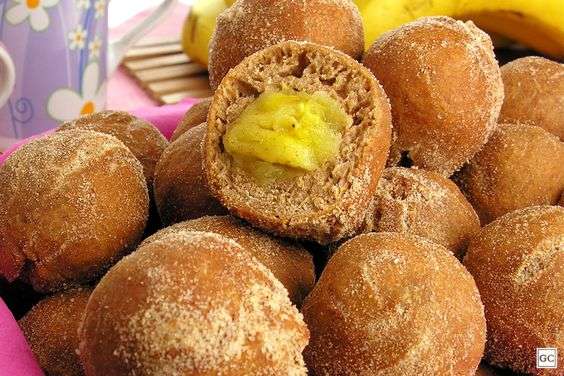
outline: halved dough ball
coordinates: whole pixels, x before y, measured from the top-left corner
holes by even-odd
[[[304,354],[308,367],[316,375],[336,376],[355,375],[386,375],[390,376],[417,375],[425,376],[446,375],[474,376],[483,352],[486,333],[486,327],[483,308],[477,288],[471,276],[454,256],[444,248],[421,238],[394,233],[373,233],[358,236],[342,245],[329,262],[312,292],[306,299],[302,311],[311,334],[311,340]]]
[[[226,237],[235,241],[248,251],[259,261],[265,265],[284,286],[288,291],[290,299],[297,307],[301,307],[304,299],[314,286],[315,280],[315,271],[312,256],[302,247],[283,240],[272,237],[252,228],[238,219],[230,216],[209,216],[180,223],[164,229],[142,242],[146,244],[173,233],[184,231],[199,231],[215,233]]]
[[[564,189],[564,144],[555,136],[541,128],[527,125],[511,124],[500,125],[485,147],[464,168],[457,178],[463,191],[477,212],[484,225],[508,212],[525,207],[537,205],[556,205]]]
[[[445,247],[459,258],[463,256],[470,238],[480,230],[480,220],[468,201],[453,182],[437,173],[418,169],[410,169],[397,167],[385,169],[379,182],[378,188],[375,194],[373,203],[368,214],[365,231],[388,232],[397,232],[421,236]]]
[[[209,61],[210,83],[213,89],[217,88],[228,71],[236,66],[247,56],[280,42],[290,40],[311,42],[332,47],[345,53],[356,59],[360,59],[364,51],[364,35],[361,16],[353,1],[346,0],[271,0],[238,0],[218,17],[216,27],[210,43],[210,54]]]
[[[404,25],[381,36],[368,51],[363,62],[375,75],[391,100],[395,138],[392,146],[389,165],[406,163],[437,172],[448,177],[478,152],[486,142],[496,126],[503,99],[503,85],[499,67],[493,52],[493,47],[489,36],[470,22],[457,21],[447,17],[427,17]]]
[[[208,185],[213,195],[234,214],[262,229],[278,235],[327,243],[341,239],[358,231],[388,155],[391,130],[390,108],[385,93],[369,71],[347,55],[330,48],[310,43],[287,41],[265,49],[247,58],[239,65],[230,71],[216,91],[208,117],[208,126],[204,144],[204,169]]]
[[[28,312],[19,322],[21,328],[42,369],[49,375],[74,376],[83,376],[84,372],[77,352],[79,344],[78,331],[91,291],[89,288],[79,288],[71,290],[43,299]]]
[[[138,118],[126,112],[116,111],[104,111],[81,117],[75,120],[62,124],[59,129],[64,130],[78,129],[95,131],[112,135],[124,143],[142,164],[146,180],[149,187],[152,187],[154,173],[155,167],[162,153],[168,145],[167,141],[158,129],[147,121]]]
[[[80,355],[88,376],[156,375],[307,375],[301,352],[308,342],[309,334],[301,315],[288,299],[287,291],[271,272],[235,242],[217,234],[180,231],[141,246],[136,252],[120,261],[104,276],[91,295],[80,332]]]
[[[174,142],[188,130],[206,122],[210,104],[211,104],[211,98],[207,98],[192,106],[186,113],[180,123],[174,131],[171,137],[170,141]]]
[[[524,123],[538,126],[559,137],[564,142],[564,65],[541,57],[525,57],[511,62],[501,67],[501,71],[505,89],[505,98],[500,117],[500,123]]]
[[[206,130],[205,124],[200,124],[186,132],[167,147],[156,167],[154,184],[155,200],[159,215],[164,225],[168,225],[208,215],[218,215],[228,213],[210,193],[204,182],[204,174],[202,168],[202,153],[201,146]]]
[[[68,130],[35,140],[23,146],[11,155],[0,168],[0,273],[9,280],[19,278],[32,284],[35,290],[43,292],[59,290],[94,280],[116,261],[136,246],[142,235],[147,221],[149,202],[148,192],[142,166],[129,149],[115,137],[98,132],[79,130]]]
[[[556,206],[538,206],[518,210],[507,214],[486,226],[470,243],[464,263],[474,278],[484,302],[488,329],[488,338],[486,346],[486,360],[497,366],[507,367],[521,373],[544,375],[556,375],[553,370],[540,370],[536,368],[536,348],[552,347],[564,349],[564,333],[562,329],[564,313],[564,208]],[[560,351],[558,360],[559,368],[564,358]]]

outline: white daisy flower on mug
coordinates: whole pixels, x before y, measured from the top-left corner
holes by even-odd
[[[94,5],[95,9],[95,18],[98,19],[103,17],[105,13],[106,9],[106,0],[97,0]]]
[[[69,48],[72,50],[78,49],[80,50],[84,48],[85,46],[87,34],[82,25],[78,24],[77,27],[68,34],[69,44]]]
[[[52,94],[48,100],[47,109],[50,116],[56,120],[61,122],[70,120],[102,110],[104,107],[104,102],[106,86],[103,84],[99,87],[100,77],[100,72],[98,62],[92,62],[86,68],[82,80],[82,88],[81,92],[76,92],[68,88],[59,89]]]
[[[90,0],[75,0],[75,3],[78,9],[81,9],[86,10],[90,8]]]
[[[6,12],[6,18],[9,23],[13,25],[19,24],[27,20],[32,30],[37,32],[41,32],[45,30],[49,27],[50,21],[49,15],[46,9],[54,6],[58,4],[60,0],[11,0],[15,4]]]
[[[90,57],[91,59],[95,59],[99,57],[102,45],[102,42],[99,36],[95,36],[95,38],[90,42],[88,47],[89,49]]]

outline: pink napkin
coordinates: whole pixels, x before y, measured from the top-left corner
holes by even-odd
[[[23,335],[18,325],[13,316],[6,306],[0,297],[0,376],[44,376],[33,354],[29,348]]]

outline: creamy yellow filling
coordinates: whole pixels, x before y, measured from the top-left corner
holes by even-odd
[[[289,90],[265,92],[245,108],[237,119],[230,124],[223,138],[223,144],[226,152],[232,156],[234,162],[261,182],[291,177],[304,172],[313,171],[337,156],[340,146],[343,131],[349,121],[349,117],[338,102],[322,91],[311,94]]]

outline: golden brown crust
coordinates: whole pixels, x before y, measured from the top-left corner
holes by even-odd
[[[298,308],[302,305],[304,299],[314,286],[315,280],[315,271],[312,256],[302,247],[281,239],[274,238],[250,227],[240,220],[231,216],[209,216],[177,224],[164,229],[147,239],[142,244],[144,245],[169,234],[181,231],[197,231],[217,233],[235,241],[248,251],[259,261],[265,265],[284,286],[288,291],[290,299]]]
[[[55,291],[72,285],[85,283],[98,277],[108,267],[134,247],[141,238],[147,220],[149,201],[147,188],[141,164],[123,143],[112,136],[92,131],[71,130],[59,132],[31,142],[23,146],[11,155],[0,168],[0,271],[9,281],[18,278],[29,281],[37,291]]]
[[[246,57],[265,48],[287,40],[305,41],[332,47],[345,53],[356,59],[360,59],[364,51],[364,34],[360,13],[352,1],[348,0],[276,0],[239,0],[218,17],[216,27],[210,43],[210,55],[209,60],[210,82],[213,89],[217,88],[228,71],[236,66]]]
[[[80,288],[71,290],[46,298],[33,307],[19,322],[21,328],[27,340],[41,367],[46,374],[52,376],[82,376],[84,372],[77,353],[79,344],[78,329],[91,292],[89,288]]]
[[[359,236],[345,243],[330,260],[313,291],[306,299],[302,311],[311,333],[310,343],[303,354],[313,375],[387,375],[391,376],[416,375],[461,375],[473,376],[480,361],[484,347],[486,326],[483,309],[478,291],[471,276],[451,253],[442,247],[418,237],[395,233],[372,233]]]
[[[541,128],[527,125],[511,124],[504,124],[499,127],[486,145],[462,171],[457,178],[462,190],[466,195],[480,217],[482,224],[486,224],[508,212],[525,207],[537,205],[556,205],[564,189],[564,144],[555,136]]]
[[[59,129],[63,130],[78,129],[95,131],[105,133],[114,136],[125,144],[140,162],[143,167],[144,173],[148,186],[152,187],[153,178],[155,167],[161,155],[167,146],[168,142],[157,128],[148,122],[138,118],[126,112],[116,111],[102,111],[62,124]]]
[[[88,376],[147,375],[307,375],[301,352],[307,343],[309,335],[302,316],[288,299],[287,292],[271,272],[235,242],[217,234],[184,231],[174,233],[142,246],[134,253],[121,261],[107,273],[92,293],[80,331],[80,355]]]
[[[459,259],[463,256],[470,238],[480,230],[480,221],[473,208],[455,184],[450,180],[435,172],[416,169],[410,169],[397,167],[385,169],[380,180],[375,196],[366,220],[365,232],[397,232],[421,236],[447,248]]]
[[[322,243],[328,243],[353,234],[360,226],[388,154],[391,130],[390,109],[385,93],[369,71],[347,55],[324,46],[290,41],[266,49],[247,58],[227,75],[217,90],[208,117],[208,126],[204,144],[204,171],[211,192],[234,214],[267,231],[284,236],[309,239]],[[334,161],[330,161],[317,170],[288,180],[261,185],[231,162],[231,157],[223,151],[222,138],[229,125],[248,104],[267,89],[280,89],[283,87],[310,93],[322,91],[340,103],[351,120],[343,132],[339,153]]]
[[[446,17],[427,17],[407,24],[380,37],[367,52],[363,62],[372,71],[383,86],[391,100],[395,139],[392,146],[389,164],[396,165],[406,158],[416,166],[438,172],[447,178],[481,149],[495,128],[503,99],[503,85],[490,38],[470,22],[465,23]]]
[[[505,89],[505,99],[500,115],[500,123],[524,123],[538,126],[559,137],[564,142],[564,65],[544,58],[531,56],[515,60],[501,67],[501,72]]]
[[[170,144],[163,154],[157,165],[155,174],[154,187],[155,200],[160,217],[164,225],[168,225],[208,215],[220,215],[228,213],[216,199],[212,197],[204,181],[204,174],[202,170],[202,157],[201,146],[206,130],[205,124],[201,124],[189,130],[177,140]]]
[[[556,375],[553,370],[537,370],[535,362],[536,356],[535,352],[537,347],[549,347],[564,348],[564,333],[562,329],[562,319],[564,315],[564,226],[564,208],[556,206],[539,206],[518,210],[503,216],[485,227],[470,243],[464,263],[474,277],[484,302],[488,329],[488,340],[486,346],[486,359],[493,364],[511,368],[515,371],[538,375]],[[564,359],[560,351],[558,362],[559,366]]]
[[[174,131],[171,137],[170,141],[174,142],[188,130],[206,122],[209,109],[210,104],[211,106],[212,97],[203,100],[192,106],[186,113],[180,123]]]

